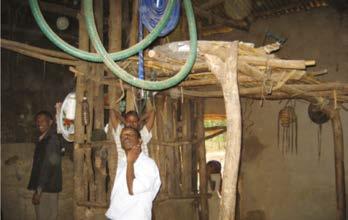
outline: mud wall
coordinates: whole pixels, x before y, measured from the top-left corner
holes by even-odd
[[[335,219],[336,208],[334,159],[332,130],[330,122],[323,125],[321,138],[322,144],[320,159],[318,155],[318,126],[310,121],[307,113],[308,103],[301,101],[297,101],[295,110],[298,118],[298,154],[282,154],[281,149],[277,149],[277,121],[278,113],[286,102],[266,101],[261,105],[260,101],[254,101],[250,109],[251,116],[244,118],[244,122],[252,125],[248,130],[244,131],[243,154],[241,165],[241,181],[240,185],[241,197],[240,205],[241,209],[241,219],[250,220],[287,220],[294,219],[303,220],[314,219],[318,220]],[[348,82],[348,14],[338,14],[334,9],[328,8],[319,9],[266,19],[259,20],[252,24],[251,29],[248,33],[235,31],[230,33],[211,36],[210,40],[238,40],[255,43],[257,46],[262,45],[266,32],[269,31],[287,38],[287,42],[278,54],[281,58],[298,59],[313,59],[317,61],[317,66],[312,70],[328,69],[329,74],[322,76],[321,79]],[[345,143],[347,147],[348,137],[348,114],[345,110],[341,112]],[[207,101],[208,109],[215,113],[225,111],[212,106],[220,106],[215,99],[212,105]],[[346,174],[346,190],[348,181],[348,155],[346,150],[345,154]]]

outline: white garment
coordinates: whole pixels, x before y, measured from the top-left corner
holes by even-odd
[[[152,203],[159,190],[161,184],[158,167],[154,161],[143,153],[140,154],[134,165],[134,172],[135,178],[133,181],[133,191],[134,195],[129,195],[126,178],[127,163],[126,159],[121,160],[118,166],[117,172],[111,195],[110,200],[110,206],[105,215],[110,219],[115,220],[151,220],[151,215]]]
[[[113,135],[116,145],[116,147],[118,155],[118,161],[120,161],[125,158],[126,158],[125,151],[122,149],[120,136],[121,132],[124,127],[124,125],[123,124],[119,124],[115,130],[113,130]],[[146,126],[142,126],[144,127],[140,130],[141,140],[142,138],[142,144],[141,148],[143,153],[147,156],[149,156],[148,152],[148,148],[147,145],[150,141],[152,137],[152,134],[150,130],[149,132]],[[105,128],[106,134],[109,125],[108,124]]]
[[[208,202],[209,210],[209,219],[218,219],[219,213],[219,208],[221,196],[219,191],[220,189],[221,178],[221,174],[219,173],[217,174],[210,174],[210,179],[212,181],[216,184],[214,184],[214,188],[212,189],[210,180],[208,182],[208,193],[210,193],[213,195],[209,198]]]

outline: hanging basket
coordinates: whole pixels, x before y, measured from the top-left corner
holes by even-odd
[[[290,106],[287,106],[282,109],[281,109],[279,113],[279,117],[280,125],[283,127],[290,127],[290,124],[294,123],[296,121],[296,117],[295,113],[294,108]]]
[[[330,118],[328,114],[321,110],[319,106],[318,105],[310,104],[308,108],[308,114],[312,122],[313,122],[320,125],[326,123]]]

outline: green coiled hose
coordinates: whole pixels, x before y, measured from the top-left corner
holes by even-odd
[[[59,37],[50,27],[47,23],[42,14],[37,0],[29,0],[29,4],[32,13],[39,27],[46,37],[59,48],[65,52],[80,59],[92,62],[103,62],[102,57],[98,54],[85,51],[79,49],[69,44]],[[110,54],[113,60],[117,61],[120,60],[125,59],[138,53],[139,51],[144,49],[148,46],[158,37],[161,32],[165,27],[169,19],[174,8],[175,0],[169,0],[168,5],[162,19],[157,25],[153,31],[147,35],[144,39],[133,46],[127,49],[117,52],[112,53]]]
[[[130,74],[129,74],[117,65],[112,59],[105,49],[99,37],[94,20],[93,7],[93,0],[84,0],[84,10],[88,33],[92,43],[97,52],[102,56],[105,64],[113,73],[121,79],[134,86],[137,87],[149,90],[161,90],[169,88],[174,86],[183,80],[187,75],[190,71],[195,61],[197,50],[197,39],[195,22],[192,7],[190,0],[184,0],[184,5],[187,15],[190,37],[190,54],[186,62],[179,72],[174,76],[168,79],[161,81],[155,81],[141,80]]]
[[[153,40],[160,34],[161,30],[165,27],[166,23],[170,16],[169,10],[173,10],[174,1],[170,0],[164,16],[153,31],[142,41],[132,47],[122,51],[110,54],[107,53],[98,35],[94,19],[93,8],[93,0],[84,0],[84,11],[88,33],[92,43],[98,53],[98,54],[88,52],[80,50],[68,44],[56,35],[48,25],[42,15],[37,0],[28,0],[33,14],[39,26],[45,35],[57,46],[64,51],[72,55],[87,61],[98,62],[103,61],[113,73],[121,79],[134,86],[137,87],[148,90],[163,90],[174,86],[181,82],[188,75],[195,61],[197,52],[197,39],[196,26],[192,6],[190,0],[183,0],[185,9],[187,16],[190,38],[190,53],[186,62],[179,72],[174,76],[168,79],[161,81],[151,81],[138,79],[134,76],[128,73],[118,66],[114,61],[124,59],[137,53],[138,51],[143,49],[150,45]]]

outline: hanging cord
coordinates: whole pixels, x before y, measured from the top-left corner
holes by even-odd
[[[115,101],[115,104],[119,103],[125,96],[124,86],[123,85],[123,81],[119,79],[119,81],[122,93],[120,97]],[[111,104],[112,101],[110,99],[110,106],[112,106],[112,102]]]
[[[321,144],[322,128],[322,124],[319,124],[317,136],[318,144],[318,161],[320,161],[321,153]]]
[[[269,96],[272,92],[273,84],[271,79],[271,75],[272,71],[269,65],[269,58],[267,58],[266,63],[266,68],[264,73],[265,73],[262,84],[261,91],[261,95],[260,106],[262,106],[264,101],[266,100],[265,95],[264,95],[266,91],[267,96],[268,94]]]

